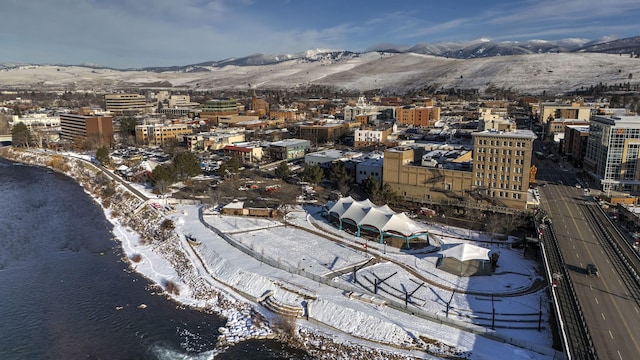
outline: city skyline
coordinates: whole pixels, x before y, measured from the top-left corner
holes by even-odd
[[[463,42],[484,38],[496,41],[558,40],[570,38],[609,40],[637,36],[639,30],[634,22],[640,14],[640,2],[627,0],[612,0],[604,4],[591,0],[510,2],[502,0],[487,1],[482,3],[466,0],[453,3],[426,1],[385,2],[381,1],[314,1],[212,0],[159,1],[97,0],[89,2],[78,0],[40,0],[29,2],[11,0],[3,6],[3,20],[0,25],[0,63],[67,64],[90,64],[119,68],[184,65],[263,53],[269,54],[296,53],[311,49],[325,49],[363,51],[380,45],[411,46],[420,43]]]

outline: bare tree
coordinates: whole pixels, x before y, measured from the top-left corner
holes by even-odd
[[[503,220],[501,215],[494,213],[489,215],[486,218],[485,226],[486,232],[490,233],[491,239],[492,243],[496,237],[496,235],[502,231],[502,225],[501,223]]]
[[[44,131],[40,128],[36,128],[32,130],[31,134],[31,138],[36,147],[42,148],[43,146],[44,140],[46,139],[46,135]]]
[[[10,129],[9,122],[10,117],[0,113],[0,134],[4,134],[7,135],[11,133]]]

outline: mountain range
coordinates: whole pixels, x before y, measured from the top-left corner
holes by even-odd
[[[0,64],[0,87],[19,89],[93,90],[104,91],[135,88],[205,89],[295,89],[315,85],[355,91],[379,90],[385,93],[401,93],[423,89],[453,88],[485,90],[490,87],[507,89],[524,94],[534,94],[546,91],[562,93],[599,84],[639,83],[640,77],[640,36],[610,41],[603,40],[569,39],[555,41],[497,42],[484,39],[462,43],[417,44],[409,47],[384,44],[373,46],[363,52],[343,50],[310,50],[295,54],[256,54],[244,57],[167,67],[148,67],[137,69],[115,69],[93,65],[56,65]]]

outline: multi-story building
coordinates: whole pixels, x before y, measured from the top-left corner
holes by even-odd
[[[570,104],[566,104],[553,102],[551,103],[540,103],[540,121],[544,123],[557,118],[575,119],[588,121],[591,117],[592,110],[590,106],[584,105],[580,102],[574,102]]]
[[[235,126],[239,123],[251,121],[255,121],[259,120],[259,117],[255,115],[241,115],[235,114],[237,115],[221,115],[217,117],[216,125],[227,126]]]
[[[98,146],[113,146],[113,136],[114,132],[113,128],[112,115],[104,112],[82,108],[76,112],[60,114],[60,140],[71,143],[83,142],[91,147]]]
[[[172,95],[168,98],[167,103],[168,101],[168,107],[173,108],[177,108],[175,107],[182,108],[191,108],[199,106],[200,104],[196,102],[192,102],[189,95]]]
[[[382,145],[386,144],[389,136],[390,135],[397,132],[397,125],[394,123],[392,127],[375,129],[371,128],[360,129],[356,129],[354,133],[354,147],[365,147],[375,145]]]
[[[235,115],[239,115],[239,109],[237,101],[235,99],[223,98],[208,100],[202,105],[202,110],[200,116],[203,120],[217,124],[218,122],[218,118],[222,116]]]
[[[360,157],[363,155],[359,152],[336,150],[338,149],[331,149],[310,153],[308,153],[304,156],[305,160],[305,165],[317,165],[324,169],[330,169],[333,163],[337,161],[345,161]]]
[[[565,134],[565,127],[571,125],[585,126],[589,126],[589,121],[587,120],[571,119],[559,118],[548,122],[548,134],[550,135]]]
[[[39,143],[39,146],[43,146],[44,142],[49,143],[54,143],[60,141],[60,118],[58,115],[54,116],[42,113],[38,113],[34,114],[31,114],[19,116],[14,114],[12,117],[12,121],[9,122],[9,126],[12,127],[19,123],[25,124],[30,131],[35,141]]]
[[[366,98],[363,96],[359,97],[355,106],[350,105],[344,106],[343,111],[345,121],[354,121],[357,116],[375,114],[377,111],[378,107],[367,102]]]
[[[383,156],[377,156],[375,157],[370,157],[362,161],[357,161],[355,165],[355,182],[359,184],[366,180],[370,176],[374,179],[380,184],[382,184],[382,172],[384,161]]]
[[[245,132],[242,130],[237,130],[227,131],[217,130],[213,132],[209,132],[194,134],[184,135],[182,143],[185,143],[187,148],[191,151],[196,151],[209,150],[209,151],[221,149],[230,144],[245,142]]]
[[[136,125],[135,129],[136,139],[136,143],[143,145],[162,146],[166,144],[170,141],[177,141],[177,137],[180,135],[184,135],[191,134],[193,131],[191,126],[187,124],[173,124],[169,125],[163,124],[147,124],[143,125]]]
[[[105,106],[106,110],[118,115],[134,115],[149,112],[153,107],[153,105],[146,102],[146,98],[144,95],[136,94],[106,94],[104,96]]]
[[[564,138],[564,144],[563,149],[568,161],[572,162],[576,167],[582,167],[584,157],[586,150],[586,146],[589,134],[589,125],[568,125],[565,127]]]
[[[486,120],[481,119],[479,122],[479,131],[491,130],[502,131],[510,131],[516,129],[516,123],[508,118],[494,118],[496,119]]]
[[[640,154],[640,116],[596,116],[591,120],[584,161],[584,171],[604,192],[615,191],[633,193],[640,193],[640,166],[638,166]]]
[[[434,106],[424,107],[407,106],[396,108],[395,113],[397,122],[402,125],[410,125],[420,127],[434,127],[435,123],[440,119],[440,108]]]
[[[12,120],[9,125],[13,126],[18,123],[22,123],[26,125],[29,130],[45,128],[56,128],[60,127],[60,117],[56,115],[57,116],[52,116],[48,114],[37,113],[35,114],[31,114],[19,116],[15,115],[12,116]]]
[[[239,143],[231,145],[226,145],[222,150],[224,155],[231,156],[235,157],[239,159],[243,162],[249,162],[249,163],[262,161],[263,156],[263,147],[258,143]]]
[[[305,154],[310,150],[310,141],[303,139],[284,139],[286,140],[277,141],[269,144],[268,151],[269,155],[272,160],[288,160],[304,158]]]
[[[479,113],[479,119],[486,121],[499,120],[503,119],[508,118],[508,111],[506,107],[481,107],[478,109]]]
[[[269,118],[271,119],[275,119],[279,120],[280,119],[286,121],[294,121],[299,120],[299,114],[297,110],[295,109],[282,109],[278,110],[270,110],[269,114]]]
[[[383,183],[390,185],[392,189],[409,201],[439,203],[486,203],[493,206],[502,206],[522,210],[527,207],[529,181],[533,143],[536,137],[534,133],[528,130],[517,130],[506,132],[490,130],[473,133],[473,152],[461,152],[458,158],[445,159],[450,164],[430,164],[423,167],[421,152],[407,146],[386,150],[384,156]]]
[[[260,118],[264,118],[269,112],[269,104],[266,100],[259,98],[254,94],[251,101],[251,108],[247,111],[247,115],[254,115]]]
[[[300,138],[309,140],[314,145],[329,143],[334,143],[341,136],[351,133],[351,128],[349,123],[339,122],[320,121],[313,124],[301,125],[299,128],[299,136]]]
[[[473,155],[473,168],[474,178],[472,191],[478,194],[485,195],[502,202],[505,206],[524,209],[526,204],[530,178],[531,163],[533,148],[533,142],[537,137],[531,130],[515,130],[506,132],[490,131],[472,133],[474,142]]]

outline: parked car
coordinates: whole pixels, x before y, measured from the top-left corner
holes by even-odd
[[[593,264],[588,264],[586,267],[586,271],[588,275],[595,277],[599,277],[599,273],[597,267]]]

